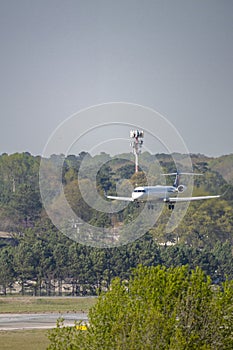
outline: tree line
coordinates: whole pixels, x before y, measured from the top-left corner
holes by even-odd
[[[187,213],[177,229],[171,234],[165,234],[166,219],[170,214],[168,210],[164,209],[159,220],[144,237],[130,244],[117,248],[100,249],[83,246],[60,234],[50,221],[45,212],[41,201],[39,187],[39,172],[41,157],[35,157],[26,152],[9,155],[3,153],[0,157],[0,231],[10,232],[11,240],[0,239],[0,260],[2,268],[0,272],[0,285],[3,294],[8,293],[15,282],[19,283],[21,294],[30,293],[36,295],[52,295],[64,291],[63,286],[66,281],[70,286],[67,292],[73,295],[96,294],[101,289],[108,288],[111,280],[116,276],[127,279],[131,269],[141,264],[148,266],[164,265],[168,267],[173,265],[177,266],[189,264],[191,269],[200,266],[216,282],[224,280],[226,274],[232,278],[232,253],[233,243],[232,239],[233,221],[233,187],[226,182],[219,172],[212,171],[207,161],[203,161],[200,157],[195,158],[194,171],[202,172],[204,176],[196,178],[194,190],[196,194],[218,193],[223,193],[227,189],[226,195],[220,200],[191,204]],[[130,159],[120,159],[103,154],[93,157],[82,151],[79,155],[70,155],[66,157],[62,155],[52,155],[48,161],[48,165],[63,161],[63,167],[62,180],[66,197],[72,208],[80,217],[90,224],[102,227],[112,225],[113,221],[108,214],[99,212],[89,207],[82,198],[79,188],[80,181],[88,184],[89,179],[85,178],[85,171],[80,178],[79,170],[83,159],[88,159],[87,165],[90,170],[97,167],[104,159],[105,164],[101,166],[96,179],[96,185],[100,195],[104,195],[104,191],[115,193],[117,181],[122,178],[131,182],[133,186],[147,181],[142,170],[134,175],[134,166]],[[153,170],[155,156],[146,153],[141,156],[150,175],[150,182],[159,183]],[[129,206],[113,218],[123,223],[138,212],[133,206]],[[169,155],[157,155],[165,173],[174,170],[174,163]],[[55,282],[58,287],[55,291]]]
[[[204,248],[190,247],[185,244],[179,244],[168,246],[158,245],[150,233],[130,244],[116,248],[95,248],[81,245],[67,238],[48,225],[39,230],[35,228],[26,229],[23,236],[12,239],[9,243],[0,248],[0,281],[1,293],[5,295],[14,292],[13,288],[17,281],[20,294],[43,296],[62,295],[78,296],[83,295],[96,295],[102,290],[107,290],[113,278],[119,277],[123,280],[127,280],[131,274],[131,270],[140,264],[147,266],[155,266],[160,265],[168,267],[189,265],[190,269],[195,269],[198,265],[212,278],[213,282],[217,284],[225,280],[226,276],[233,280],[233,264],[232,247],[227,240],[223,243],[219,241],[213,246],[205,246]],[[64,290],[64,285],[68,287]]]

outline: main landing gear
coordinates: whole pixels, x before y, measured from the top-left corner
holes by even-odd
[[[169,204],[168,207],[169,210],[174,210],[174,204]]]

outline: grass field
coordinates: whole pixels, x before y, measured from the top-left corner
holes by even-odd
[[[94,304],[97,299],[93,297],[0,297],[0,313],[24,313],[63,312],[80,311],[87,312]]]
[[[60,312],[82,311],[87,312],[95,303],[97,299],[93,297],[21,297],[17,297],[0,297],[0,313],[27,313]],[[47,330],[22,330],[0,331],[0,350],[10,350],[14,349],[21,350],[46,350],[49,343],[47,336]]]
[[[20,350],[46,350],[47,346],[49,345],[49,341],[47,337],[47,330],[26,330],[28,331],[21,330],[23,331],[0,331],[0,349],[3,350],[11,350],[15,349]]]

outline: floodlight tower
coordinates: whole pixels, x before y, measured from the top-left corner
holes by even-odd
[[[138,166],[139,162],[138,161],[139,153],[141,152],[141,148],[143,144],[144,132],[140,130],[130,130],[130,138],[134,139],[133,140],[131,143],[131,147],[133,148],[133,153],[135,156],[135,173],[139,172],[138,171]]]

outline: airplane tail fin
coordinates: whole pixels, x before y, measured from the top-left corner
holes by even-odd
[[[188,175],[195,176],[193,175],[197,176],[195,175],[200,176],[204,175],[202,174],[196,173],[192,173],[182,172],[176,171],[178,172],[163,174],[161,175],[168,176],[174,176],[174,175],[176,176],[173,185],[176,188],[178,188],[180,184],[180,176],[183,175]]]

